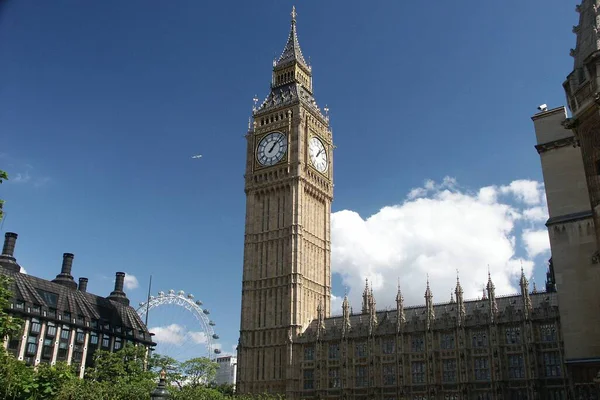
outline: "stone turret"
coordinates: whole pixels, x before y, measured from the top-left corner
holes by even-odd
[[[351,312],[347,294],[344,297],[342,305],[343,322],[342,331],[342,335],[345,336],[348,334],[351,328],[350,317]]]
[[[529,283],[524,273],[523,267],[521,267],[521,273],[520,284],[521,294],[523,301],[523,310],[524,314],[527,319],[530,317],[532,309],[532,304],[529,292]]]
[[[20,272],[20,267],[16,260],[14,256],[14,252],[18,235],[12,232],[7,232],[5,235],[5,239],[1,255],[0,256],[0,265],[13,272]]]
[[[52,282],[54,282],[73,289],[77,289],[77,284],[74,280],[72,274],[71,276],[72,267],[74,256],[72,253],[63,253],[63,260],[61,268],[61,271]]]
[[[368,277],[365,281],[365,288],[363,292],[362,301],[362,313],[366,315],[369,311],[370,301],[370,293],[371,295],[369,288]]]
[[[429,278],[427,276],[427,281],[425,295],[424,294],[426,304],[427,320],[427,329],[431,328],[435,319],[435,314],[433,304],[433,299],[432,292],[430,288]]]
[[[397,331],[401,331],[403,326],[406,322],[406,319],[404,307],[404,301],[403,296],[401,292],[400,284],[398,282],[398,289],[396,298],[397,314]]]
[[[465,318],[465,307],[463,295],[463,291],[462,287],[460,283],[458,273],[457,276],[457,281],[455,291],[456,301],[457,305],[456,310],[456,316],[458,324],[461,326],[464,324]]]
[[[129,305],[130,302],[126,295],[124,291],[124,282],[126,274],[123,272],[117,272],[116,275],[114,290],[110,294],[107,299],[119,302],[125,305]]]
[[[495,295],[495,287],[491,278],[491,274],[488,270],[488,280],[486,288],[487,290],[489,309],[490,315],[490,319],[493,323],[497,316],[498,312],[498,308]]]

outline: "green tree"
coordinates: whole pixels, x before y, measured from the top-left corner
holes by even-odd
[[[2,170],[0,170],[0,185],[3,181],[4,180],[8,180],[8,176],[6,172]],[[3,208],[4,200],[0,199],[0,221],[3,217]]]
[[[13,295],[10,289],[11,279],[4,275],[0,275],[0,337],[2,340],[9,336],[18,335],[21,331],[21,321],[17,318],[9,314],[6,310],[8,310],[10,306],[10,302]]]
[[[184,380],[183,384],[186,386],[196,387],[202,385],[207,385],[214,380],[218,366],[216,363],[205,357],[197,357],[183,362],[181,365],[181,373]]]

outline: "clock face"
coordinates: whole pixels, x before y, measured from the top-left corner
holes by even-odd
[[[283,158],[287,151],[288,144],[286,135],[280,132],[273,132],[268,134],[260,140],[257,150],[257,161],[263,166],[271,166],[279,162]]]
[[[327,153],[325,148],[322,142],[316,137],[312,137],[309,141],[309,151],[310,159],[312,164],[319,172],[323,173],[327,171],[328,167]]]

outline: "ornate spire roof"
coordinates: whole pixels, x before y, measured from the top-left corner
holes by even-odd
[[[310,68],[306,62],[303,56],[299,43],[297,35],[296,26],[296,20],[297,14],[294,5],[291,14],[291,27],[287,42],[281,55],[275,63],[274,67],[282,66],[294,61],[295,61],[302,65],[307,69],[310,70]]]

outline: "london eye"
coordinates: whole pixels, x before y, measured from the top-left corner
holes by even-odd
[[[148,321],[148,330],[154,334],[153,341],[157,343],[155,352],[161,355],[171,357],[178,361],[183,361],[197,357],[206,357],[212,359],[222,352],[217,341],[219,337],[214,331],[215,323],[211,318],[211,313],[200,300],[196,300],[193,294],[180,291],[169,290],[168,292],[161,291],[155,296],[149,296],[148,300],[140,303],[137,312],[141,319]]]

